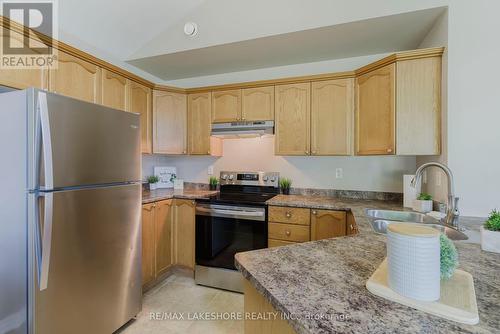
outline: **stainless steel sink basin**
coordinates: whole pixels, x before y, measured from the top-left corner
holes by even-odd
[[[465,234],[459,231],[441,224],[435,223],[420,223],[410,222],[417,224],[434,228],[438,230],[452,240],[466,240],[469,238]],[[390,224],[399,224],[404,222],[398,221],[393,221],[381,219],[376,219],[369,222],[376,233],[383,234],[387,234],[387,229]]]
[[[375,209],[366,209],[365,212],[367,216],[370,220],[374,220],[379,219],[393,221],[405,222],[424,223],[439,223],[439,221],[434,218],[421,213],[408,211],[379,210]]]

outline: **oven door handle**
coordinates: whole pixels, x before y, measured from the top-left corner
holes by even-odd
[[[206,214],[210,216],[219,216],[237,218],[257,220],[265,220],[265,212],[253,211],[244,211],[234,210],[218,209],[199,207],[197,207],[196,210],[197,213],[202,213]]]

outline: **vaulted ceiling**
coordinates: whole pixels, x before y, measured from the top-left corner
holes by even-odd
[[[223,0],[85,0],[59,0],[59,16],[60,39],[107,60],[148,75],[161,81],[275,66],[396,51],[416,47],[450,0],[425,0],[411,1],[389,0]],[[199,34],[194,37],[186,37],[183,32],[184,23],[192,21],[199,25]]]

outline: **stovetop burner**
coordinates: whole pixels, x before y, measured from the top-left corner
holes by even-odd
[[[220,176],[220,192],[210,197],[207,201],[216,204],[231,204],[264,205],[266,201],[279,194],[279,173],[274,172],[270,173],[262,172],[235,172],[221,171]]]

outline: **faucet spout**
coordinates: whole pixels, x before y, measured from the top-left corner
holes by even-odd
[[[411,182],[411,186],[415,188],[420,183],[424,170],[430,167],[437,167],[444,171],[448,179],[448,192],[447,211],[446,216],[444,219],[444,223],[457,229],[459,229],[459,225],[458,220],[459,216],[458,203],[459,198],[455,197],[454,182],[453,174],[451,170],[446,165],[436,162],[430,162],[422,165],[417,169],[414,177]]]

